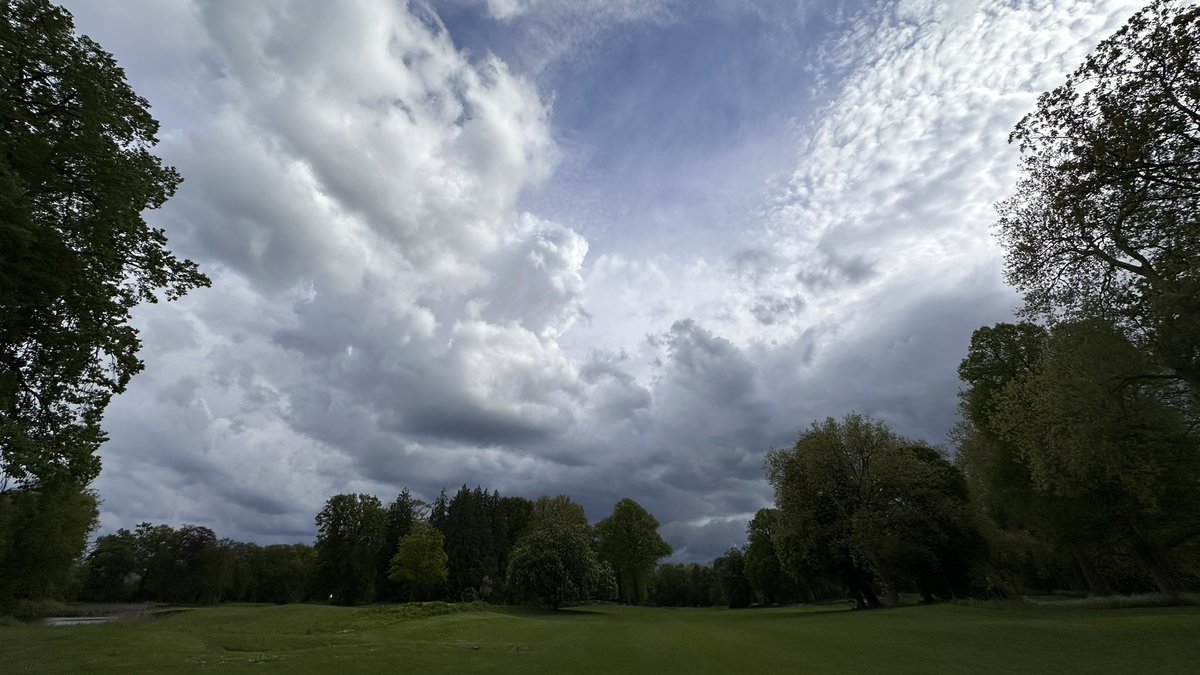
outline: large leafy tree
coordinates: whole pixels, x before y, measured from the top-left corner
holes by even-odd
[[[376,592],[377,562],[386,534],[386,512],[378,498],[367,494],[341,494],[330,498],[316,518],[318,533],[315,546],[317,582],[322,591],[331,595],[336,604],[354,604],[373,600]]]
[[[853,413],[840,420],[830,418],[805,430],[792,449],[771,451],[767,459],[768,479],[776,493],[775,544],[781,560],[796,578],[836,579],[849,590],[859,607],[879,606],[877,582],[894,597],[902,588],[915,587],[929,597],[965,594],[966,561],[959,554],[974,549],[974,535],[966,503],[966,487],[959,472],[934,449],[895,434],[884,423]]]
[[[1074,506],[1068,532],[1077,538],[1132,552],[1163,593],[1178,594],[1183,586],[1169,553],[1200,535],[1200,442],[1176,399],[1180,394],[1178,384],[1144,377],[1155,368],[1149,358],[1109,324],[1099,320],[1059,324],[1051,333],[1041,362],[1033,372],[1009,384],[999,398],[993,421],[1004,439],[1015,445],[1037,491],[1049,504]]]
[[[137,557],[137,542],[132,532],[121,527],[116,533],[99,537],[87,557],[87,574],[80,594],[84,599],[96,601],[128,601],[133,598],[134,590],[132,583],[138,570]]]
[[[618,598],[623,604],[642,604],[648,599],[655,566],[661,558],[671,554],[672,549],[657,532],[659,522],[633,499],[625,498],[616,504],[611,515],[596,524],[599,557],[614,568],[618,584]]]
[[[555,496],[543,496],[534,501],[531,510],[527,523],[527,528],[534,529],[550,522],[558,522],[572,524],[586,529],[590,527],[583,506],[566,495],[559,495]]]
[[[774,538],[775,523],[779,513],[774,509],[763,508],[759,510],[748,524],[747,531],[748,538],[745,550],[745,575],[751,586],[758,601],[764,604],[784,602],[787,589],[786,577],[780,564],[775,547]]]
[[[964,473],[976,506],[988,523],[992,548],[985,579],[988,593],[1019,596],[1027,582],[1029,557],[1035,553],[1027,543],[1041,542],[1044,555],[1037,555],[1040,566],[1058,567],[1054,558],[1069,559],[1079,570],[1091,594],[1106,595],[1112,591],[1096,564],[1104,546],[1079,525],[1096,517],[1095,505],[1086,500],[1052,499],[1035,489],[1030,469],[1018,446],[1003,433],[997,411],[1006,389],[1035,372],[1041,362],[1050,335],[1047,329],[1034,323],[1000,323],[976,329],[957,372],[966,386],[960,393],[961,422],[953,432],[958,448],[956,462]]]
[[[72,569],[96,523],[97,503],[93,493],[70,484],[63,484],[53,488],[21,489],[0,492],[0,612],[15,600],[47,597],[66,598],[72,590]]]
[[[589,528],[582,526],[567,519],[548,518],[531,530],[519,541],[510,554],[506,578],[510,589],[517,597],[535,598],[556,609],[564,602],[585,598],[593,592],[610,585],[608,578],[612,570],[602,565],[593,550]]]
[[[1154,0],[1094,51],[1063,85],[1040,96],[1037,109],[1018,124],[1010,140],[1018,143],[1024,160],[1015,196],[1000,204],[1000,237],[1007,250],[1006,278],[1025,294],[1027,313],[1056,319],[1098,316],[1117,322],[1127,334],[1149,345],[1170,372],[1200,392],[1200,6],[1175,0]]]
[[[151,153],[159,129],[146,104],[128,85],[114,58],[88,37],[75,35],[71,14],[45,0],[0,0],[0,471],[27,484],[65,479],[84,485],[97,475],[100,461],[94,452],[105,437],[99,424],[106,405],[142,367],[136,330],[129,323],[130,311],[136,304],[174,298],[209,282],[190,261],[178,259],[167,248],[163,230],[147,225],[141,213],[161,206],[175,191],[181,177]]]

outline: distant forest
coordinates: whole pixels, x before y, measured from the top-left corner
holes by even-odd
[[[42,0],[0,1],[0,375],[0,612],[43,598],[184,603],[321,601],[348,604],[441,599],[549,605],[591,600],[666,606],[731,606],[847,600],[864,609],[918,598],[926,602],[1060,592],[1097,595],[1156,592],[1175,599],[1200,587],[1200,7],[1173,0],[1155,0],[1095,49],[1063,85],[1044,94],[1010,136],[1021,152],[1021,173],[1012,197],[998,204],[997,235],[1006,252],[1005,279],[1025,296],[1020,318],[975,330],[961,362],[960,416],[947,449],[902,436],[879,420],[852,412],[805,426],[793,446],[768,451],[763,468],[776,500],[747,523],[747,542],[706,564],[662,564],[673,551],[660,535],[655,517],[628,498],[593,525],[569,495],[523,498],[465,486],[425,504],[403,490],[388,503],[368,494],[336,494],[317,515],[314,544],[262,546],[222,539],[206,525],[139,525],[88,541],[96,526],[98,497],[88,487],[98,473],[102,410],[141,367],[129,309],[161,294],[171,300],[209,281],[191,261],[177,259],[139,214],[169,199],[181,179],[149,152],[158,127],[109,54],[74,33],[70,14]]]

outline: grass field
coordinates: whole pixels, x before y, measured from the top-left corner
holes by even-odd
[[[835,673],[1200,673],[1200,607],[1099,609],[1072,607],[929,606],[853,612],[829,608],[789,608],[734,611],[636,608],[597,605],[554,612],[483,607],[411,607],[241,606],[185,610],[161,619],[96,626],[53,628],[11,622],[0,626],[0,671],[7,673],[252,672],[322,673],[401,672],[563,673],[568,672],[657,673],[744,672]]]

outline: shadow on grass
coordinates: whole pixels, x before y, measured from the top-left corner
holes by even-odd
[[[573,606],[556,609],[534,606],[495,606],[492,610],[501,613],[524,617],[556,620],[580,620],[597,619],[603,617],[606,612],[597,610],[597,606],[591,605],[589,606]]]

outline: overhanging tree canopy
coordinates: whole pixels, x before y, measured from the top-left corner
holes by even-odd
[[[107,404],[142,367],[136,330],[129,324],[130,310],[139,303],[175,298],[209,282],[192,261],[177,259],[167,248],[164,232],[145,223],[141,212],[160,207],[175,192],[181,177],[151,153],[159,126],[148,111],[148,102],[131,90],[114,58],[88,37],[75,35],[71,14],[45,0],[0,0],[0,471],[22,482],[35,483],[64,479],[86,484],[100,471],[95,451],[104,438],[99,422]]]
[[[1154,349],[1162,364],[1197,391],[1200,386],[1200,7],[1172,0],[1154,0],[1111,37],[1103,41],[1063,85],[1040,96],[1037,110],[1023,119],[1009,138],[1020,145],[1024,163],[1016,194],[1000,204],[1000,237],[1007,250],[1007,280],[1024,293],[1028,315],[1061,318],[1101,317],[1118,323],[1130,334]]]

